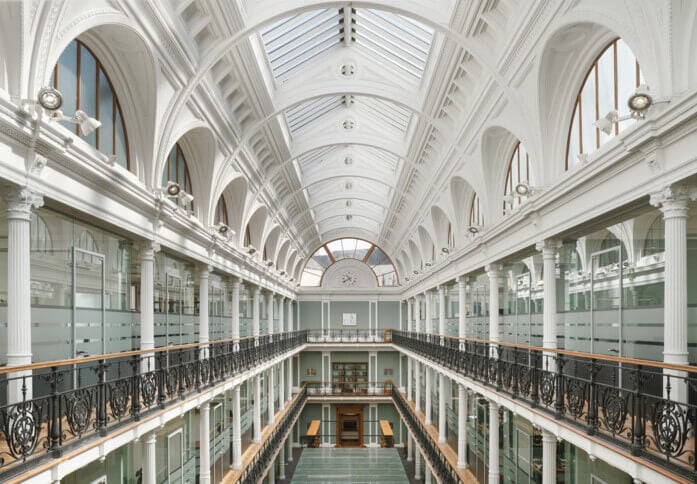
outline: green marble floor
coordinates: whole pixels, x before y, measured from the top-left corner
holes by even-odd
[[[409,482],[396,448],[305,448],[295,470],[292,481],[293,484],[384,484],[403,484]]]

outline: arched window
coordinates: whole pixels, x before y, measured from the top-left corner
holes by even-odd
[[[629,114],[627,100],[643,82],[643,78],[638,61],[623,39],[616,39],[595,59],[577,96],[569,131],[569,137],[567,143],[566,170],[572,168],[578,161],[578,155],[592,153],[613,136],[617,135],[629,122],[615,123],[612,133],[608,135],[596,128],[593,123],[606,115],[611,111],[617,111],[620,117]]]
[[[503,207],[504,213],[519,206],[522,201],[522,197],[516,193],[515,188],[520,184],[531,186],[534,182],[531,170],[529,155],[522,143],[518,142],[513,152],[509,161],[504,190],[504,194],[506,198],[503,203]]]
[[[63,99],[63,111],[69,116],[79,109],[102,122],[101,127],[90,134],[81,137],[106,155],[115,155],[117,164],[129,170],[131,169],[127,132],[123,122],[122,110],[110,80],[101,63],[87,46],[79,40],[73,40],[62,53],[53,71],[50,84],[61,92]],[[76,134],[81,134],[79,125],[64,123],[67,128],[75,130]]]
[[[191,179],[189,172],[188,165],[183,152],[180,147],[181,146],[177,142],[170,152],[163,172],[162,181],[162,187],[166,186],[168,181],[172,181],[178,183],[182,190],[191,195],[194,195],[192,190]],[[192,201],[186,208],[192,210],[193,210],[194,205]]]
[[[645,239],[642,256],[646,256],[664,252],[665,250],[665,227],[662,215],[658,215],[649,228]]]
[[[475,193],[472,199],[470,209],[469,226],[479,227],[484,224],[484,219],[483,214],[481,210],[479,195]]]
[[[621,257],[621,263],[628,259],[628,255],[626,249],[622,243],[614,234],[610,233],[601,241],[600,250],[603,251],[616,247],[620,247]],[[598,267],[604,267],[618,262],[616,252],[607,252],[598,256]]]
[[[222,224],[229,225],[228,219],[227,208],[226,202],[224,196],[222,194],[216,207],[215,216],[215,224]]]
[[[30,225],[30,229],[31,251],[34,252],[46,253],[51,251],[52,247],[52,242],[50,234],[43,218],[35,213],[32,213]]]

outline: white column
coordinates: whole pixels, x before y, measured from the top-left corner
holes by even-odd
[[[155,432],[151,432],[145,439],[145,446],[143,458],[142,469],[143,484],[156,484],[157,465],[156,460],[156,445],[157,437]]]
[[[271,366],[268,371],[268,396],[267,394],[268,403],[267,407],[268,413],[268,425],[275,423],[275,403],[274,405],[275,395],[274,385],[275,381],[274,374],[274,366]]]
[[[8,326],[7,335],[7,366],[14,366],[31,364],[32,356],[31,317],[31,281],[30,274],[31,260],[30,249],[31,245],[30,230],[32,208],[40,208],[43,204],[43,198],[26,188],[10,187],[3,186],[7,220],[7,319]],[[8,375],[9,378],[15,378],[8,383],[8,404],[32,398],[32,383],[31,372],[16,372]],[[25,382],[21,381],[23,376],[27,376]],[[26,395],[22,390],[26,385]]]
[[[232,330],[231,332],[232,338],[236,343],[240,338],[240,291],[241,279],[235,277],[232,281]],[[235,350],[239,350],[239,343],[234,345]]]
[[[273,292],[269,292],[267,298],[267,325],[268,327],[267,331],[270,336],[274,333],[274,326],[273,317],[274,313],[273,309],[274,305],[274,300],[275,296]]]
[[[489,478],[488,480],[489,484],[499,484],[499,416],[498,405],[493,402],[489,402]]]
[[[432,425],[432,395],[433,397],[432,373],[433,373],[430,367],[424,365],[425,379],[425,425]]]
[[[407,331],[411,331],[412,326],[413,314],[413,301],[410,297],[410,299],[407,299],[407,320],[406,329]]]
[[[288,314],[288,331],[293,331],[295,330],[294,323],[293,304],[293,300],[289,298],[287,302],[288,304],[287,312]]]
[[[458,386],[458,461],[457,466],[462,469],[466,468],[467,464],[466,446],[467,444],[467,421],[468,417],[467,400],[467,393],[464,385],[460,384]]]
[[[140,305],[141,309],[140,316],[140,350],[147,350],[153,349],[155,345],[154,336],[154,265],[155,253],[160,250],[159,244],[152,242],[147,242],[141,246],[141,262]],[[141,372],[155,371],[155,363],[153,354],[143,355],[141,362]]]
[[[278,366],[278,378],[279,400],[279,410],[284,410],[286,401],[285,392],[286,383],[285,374],[285,361],[282,361]]]
[[[684,186],[672,186],[651,195],[650,203],[661,210],[665,224],[664,309],[664,362],[675,364],[688,364],[688,350],[687,282],[687,217],[688,201],[697,197],[696,191]],[[668,396],[667,385],[669,379],[670,387],[670,399],[679,402],[687,402],[687,386],[681,379],[687,375],[683,372],[665,370],[664,374],[673,376],[678,378],[665,378],[664,386],[664,396]]]
[[[286,446],[284,441],[283,443],[280,447],[278,457],[279,473],[278,477],[282,480],[286,480],[285,469],[285,448]]]
[[[275,462],[273,462],[269,469],[268,474],[268,483],[271,484],[275,484],[276,479],[275,478]]]
[[[557,482],[556,475],[556,458],[557,440],[555,435],[547,430],[543,430],[542,433],[542,459],[543,457],[542,466],[542,484],[554,484]]]
[[[411,462],[413,461],[414,453],[414,440],[412,436],[412,433],[407,429],[408,438],[407,441],[407,462]]]
[[[413,370],[413,361],[411,357],[407,357],[407,365],[408,363],[407,371],[407,399],[412,401],[414,400],[413,383],[413,379],[414,375]]]
[[[208,343],[210,339],[209,332],[209,282],[210,266],[203,266],[199,272],[199,343]],[[208,354],[208,345],[201,347],[200,353],[202,358],[207,358]]]
[[[432,481],[431,478],[432,477],[430,469],[428,466],[424,466],[424,484],[431,484]]]
[[[233,441],[232,439],[233,450],[232,465],[233,469],[242,469],[241,432],[240,397],[240,385],[238,384],[233,390]]]
[[[287,387],[286,390],[286,394],[287,402],[290,402],[292,398],[292,392],[293,370],[292,364],[294,359],[291,357],[287,359],[287,368],[286,383]]]
[[[557,326],[556,321],[557,315],[556,294],[556,258],[558,249],[561,247],[561,242],[552,239],[548,239],[536,245],[537,250],[542,252],[543,262],[543,347],[557,349]],[[556,371],[554,353],[548,352],[544,354],[546,361],[543,362],[543,367],[549,371]]]
[[[415,359],[413,365],[414,374],[414,378],[415,382],[414,381],[415,391],[415,408],[416,412],[421,411],[421,395],[420,372],[420,363]]]
[[[419,481],[422,477],[421,460],[422,460],[421,453],[419,449],[415,449],[415,453],[414,458],[415,468],[414,479]]]
[[[293,460],[293,452],[292,437],[292,433],[290,434],[287,440],[287,447],[288,447],[287,451],[288,453],[287,458],[287,462],[292,462]]]
[[[200,463],[199,484],[208,484],[211,482],[210,469],[210,406],[209,401],[205,403],[201,404],[199,420],[200,426],[199,430],[200,438]]]
[[[252,315],[253,313],[252,330],[252,335],[258,344],[258,338],[260,334],[260,301],[261,289],[259,286],[255,286],[253,293],[253,308]]]
[[[257,443],[261,443],[261,376],[257,375],[254,379],[254,394],[253,423],[254,427],[253,438],[253,442]]]
[[[445,443],[446,441],[446,383],[444,374],[439,374],[439,411],[438,415],[439,425],[439,443]]]
[[[466,294],[467,276],[461,276],[457,278],[458,288],[458,334],[459,338],[467,338],[466,325]]]
[[[285,324],[284,317],[284,313],[285,297],[281,296],[279,296],[278,303],[278,312],[279,328],[279,332],[283,333],[284,332],[288,331]]]
[[[418,332],[422,331],[421,330],[420,321],[421,304],[420,306],[420,298],[417,294],[414,299],[415,303],[414,308],[414,319],[415,317],[414,323],[414,327],[413,331]]]
[[[501,277],[501,270],[500,265],[495,264],[486,266],[486,269],[490,284],[490,291],[489,298],[490,302],[489,307],[490,314],[489,323],[489,340],[493,342],[497,342],[500,340],[499,333],[499,285]],[[496,355],[496,346],[491,347],[492,355]]]
[[[426,333],[434,333],[433,325],[433,321],[432,300],[432,290],[428,290],[424,292],[425,306],[425,317],[424,315],[425,323],[425,329]]]
[[[438,287],[439,297],[439,325],[440,345],[444,344],[444,337],[446,334],[446,293],[447,287],[443,285]]]

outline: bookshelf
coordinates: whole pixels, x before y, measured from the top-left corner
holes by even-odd
[[[332,363],[332,382],[335,390],[344,393],[354,393],[367,392],[368,384],[368,363],[350,362],[345,362],[341,363]]]

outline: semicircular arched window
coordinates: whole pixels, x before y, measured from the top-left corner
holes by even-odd
[[[618,38],[609,44],[600,54],[592,64],[577,96],[569,130],[569,135],[567,143],[566,170],[578,163],[579,155],[593,153],[604,143],[618,134],[625,127],[629,125],[631,121],[615,123],[608,134],[595,127],[594,122],[612,111],[617,111],[619,118],[630,113],[626,101],[644,81],[638,61],[626,43]]]
[[[479,194],[475,193],[472,199],[470,207],[470,212],[469,223],[470,227],[479,227],[484,225],[484,217],[481,208],[480,200],[478,195]]]
[[[345,238],[332,241],[318,248],[307,262],[301,277],[301,286],[320,286],[325,270],[339,260],[348,259],[355,259],[362,262],[370,267],[376,276],[378,286],[382,287],[398,285],[397,272],[392,262],[385,252],[376,245],[361,239],[351,238]]]
[[[169,153],[162,177],[162,186],[166,188],[168,181],[176,182],[184,192],[193,195],[191,179],[189,172],[187,161],[181,148],[178,142]],[[185,208],[193,211],[194,203],[192,200]]]
[[[227,207],[225,199],[222,194],[216,207],[215,214],[215,219],[214,224],[222,224],[229,225],[228,218]]]
[[[523,198],[515,189],[521,185],[531,186],[534,182],[530,164],[530,159],[529,154],[522,143],[518,141],[509,161],[504,189],[504,196],[503,209],[505,213],[521,205]]]
[[[48,253],[52,251],[52,239],[50,233],[44,220],[41,216],[32,212],[30,224],[30,230],[31,252]]]
[[[128,138],[119,101],[108,76],[102,64],[84,43],[76,39],[71,42],[62,53],[53,69],[50,84],[61,92],[63,99],[62,109],[66,116],[72,116],[77,110],[81,110],[102,122],[100,127],[88,135],[83,135],[82,138],[104,154],[115,156],[116,163],[126,169],[131,170]],[[80,135],[80,125],[63,122],[65,126]]]

